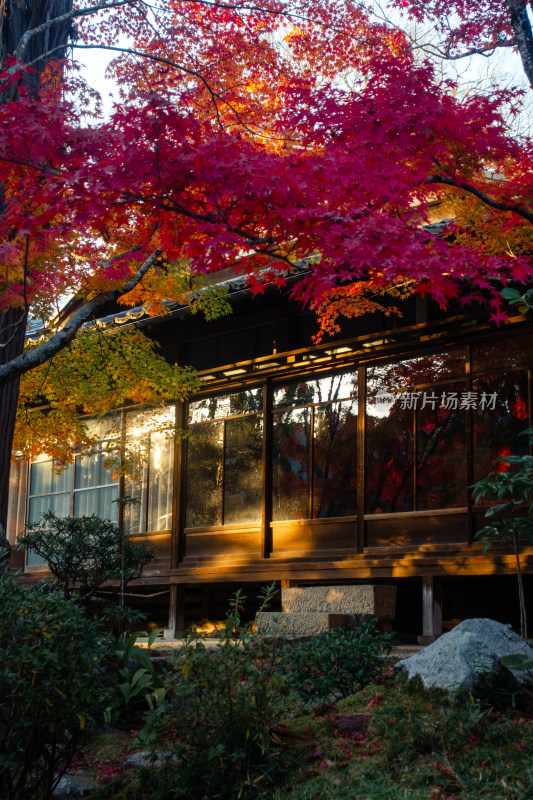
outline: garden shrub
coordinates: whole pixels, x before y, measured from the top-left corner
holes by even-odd
[[[240,616],[243,598],[238,593],[226,618],[225,625],[217,634],[217,647],[208,649],[193,632],[184,647],[178,650],[174,659],[174,672],[164,677],[164,698],[148,717],[142,740],[155,748],[171,754],[167,768],[160,775],[167,795],[160,795],[162,784],[149,797],[170,796],[174,797],[257,798],[265,788],[270,786],[283,768],[283,749],[275,734],[276,725],[287,710],[290,689],[287,677],[277,669],[278,653],[276,639],[264,640],[241,626]],[[274,592],[272,586],[264,594],[264,607]]]
[[[106,663],[111,651],[111,642],[101,631],[96,622],[87,620],[80,605],[64,598],[57,590],[45,585],[38,585],[28,589],[20,586],[9,573],[0,576],[0,726],[0,796],[5,800],[48,800],[61,775],[67,768],[85,734],[103,718],[104,709],[111,700],[111,693],[106,687]]]
[[[77,592],[80,599],[87,601],[101,585],[111,580],[121,580],[124,586],[132,579],[139,576],[144,566],[155,559],[155,549],[145,544],[134,544],[130,539],[129,534],[114,523],[95,516],[59,517],[50,511],[42,514],[40,523],[28,523],[17,544],[24,550],[31,550],[43,558],[67,598]]]
[[[371,682],[379,681],[389,662],[383,657],[391,651],[391,635],[378,632],[376,620],[362,623],[356,630],[335,629],[329,630],[315,636],[308,641],[286,646],[282,652],[282,666],[296,690],[304,700],[317,700],[332,697],[347,697]]]

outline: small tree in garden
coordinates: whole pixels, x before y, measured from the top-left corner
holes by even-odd
[[[155,559],[155,549],[145,544],[134,544],[126,531],[121,530],[115,523],[95,516],[70,517],[60,518],[50,511],[43,514],[41,522],[28,524],[19,540],[19,546],[27,551],[31,550],[46,560],[49,568],[61,587],[65,598],[70,598],[78,589],[80,601],[88,601],[101,584],[111,580],[121,580],[122,585],[139,576],[144,566]]]
[[[527,615],[525,603],[522,573],[520,563],[520,549],[523,542],[533,542],[533,456],[528,455],[520,456],[509,455],[501,458],[502,465],[510,465],[512,469],[491,473],[485,478],[473,485],[473,498],[476,503],[487,502],[491,503],[485,514],[486,518],[498,517],[477,532],[476,538],[485,543],[485,551],[493,544],[511,544],[516,559],[520,613],[520,633],[523,638],[527,640]],[[533,431],[528,430],[524,432],[531,435]]]

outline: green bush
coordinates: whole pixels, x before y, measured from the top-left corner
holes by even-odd
[[[283,753],[275,734],[276,725],[286,711],[289,686],[287,679],[277,668],[278,654],[276,640],[266,641],[241,626],[240,616],[243,598],[237,593],[215,648],[208,648],[193,632],[185,646],[176,652],[173,672],[164,677],[164,700],[149,714],[143,734],[143,742],[169,754],[169,762],[156,781],[157,787],[148,797],[199,798],[257,798],[265,788],[270,786],[282,768]],[[273,592],[272,586],[265,593],[265,603],[269,600]]]
[[[27,589],[19,585],[10,574],[0,576],[0,739],[0,796],[6,800],[47,800],[62,773],[66,770],[86,732],[102,720],[105,707],[111,702],[111,693],[106,687],[106,662],[111,650],[111,642],[103,635],[96,622],[88,621],[79,605],[62,597],[58,591],[42,585]]]
[[[282,666],[299,695],[307,701],[329,698],[330,696],[345,697],[356,692],[369,683],[379,680],[388,664],[387,659],[383,657],[391,651],[390,634],[383,634],[378,631],[376,621],[372,620],[361,624],[355,631],[333,629],[322,633],[305,642],[286,646],[282,652]]]
[[[123,584],[139,576],[144,565],[155,559],[155,549],[145,544],[133,544],[128,533],[122,530],[114,523],[95,516],[69,517],[60,518],[52,512],[41,514],[41,522],[28,524],[19,540],[19,546],[25,550],[31,550],[46,560],[48,566],[67,598],[79,588],[79,599],[87,601],[102,584],[110,580],[121,580]]]

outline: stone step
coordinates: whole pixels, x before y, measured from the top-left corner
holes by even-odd
[[[338,585],[336,586],[321,586],[290,588],[282,588],[282,611],[290,613],[337,613],[375,616],[382,620],[393,620],[395,615],[396,587],[381,585]]]
[[[266,633],[271,632],[286,636],[312,636],[333,628],[346,627],[351,615],[341,613],[311,612],[297,612],[293,613],[277,612],[258,612],[256,616],[257,629],[259,633]]]

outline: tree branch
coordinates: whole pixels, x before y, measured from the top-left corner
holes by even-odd
[[[233,104],[226,99],[219,93],[215,92],[205,77],[199,71],[188,68],[172,60],[157,56],[143,51],[139,51],[132,48],[99,44],[87,45],[72,43],[70,49],[93,49],[114,51],[146,59],[173,67],[187,74],[197,78],[204,84],[211,97],[219,123],[222,127],[216,100],[228,107],[235,116],[238,122],[249,132],[253,134],[254,132],[246,122],[241,118],[240,114]],[[27,63],[26,66],[30,67],[45,59],[49,58],[55,51],[63,49],[63,44],[47,51],[32,61]],[[268,138],[272,140],[281,140],[282,137],[269,135]],[[265,137],[264,132],[261,136]]]
[[[0,366],[0,386],[8,383],[28,371],[41,365],[63,349],[72,341],[78,331],[92,316],[99,307],[128,293],[139,283],[157,259],[163,250],[158,247],[131,278],[120,288],[101,293],[87,302],[69,318],[65,325],[43,344],[28,352],[23,353],[9,362]],[[139,247],[135,247],[128,251],[110,259],[104,264],[108,264],[117,259],[138,251]]]
[[[25,32],[15,48],[14,55],[17,61],[23,61],[32,37],[45,32],[53,27],[76,17],[85,16],[125,5],[130,5],[138,2],[138,0],[115,0],[115,2],[107,3],[100,3],[85,9],[75,9],[58,16],[43,23],[32,29]]]
[[[454,54],[451,51],[451,46],[447,47],[446,50],[442,50],[432,43],[424,44],[416,44],[415,47],[430,55],[451,61],[469,58],[475,55],[481,55],[488,57],[492,55],[497,48],[507,48],[516,46],[515,40],[496,40],[494,43],[467,50]]]
[[[515,213],[531,223],[533,223],[533,212],[520,203],[507,203],[498,201],[492,198],[476,187],[466,182],[438,175],[432,175],[427,178],[426,182],[432,184],[443,184],[462,189],[476,197],[486,205],[500,211]]]
[[[61,172],[53,169],[45,165],[41,164],[37,164],[27,160],[15,157],[4,156],[0,156],[0,161],[22,165],[38,171],[53,175],[55,177],[59,177],[61,174]]]

